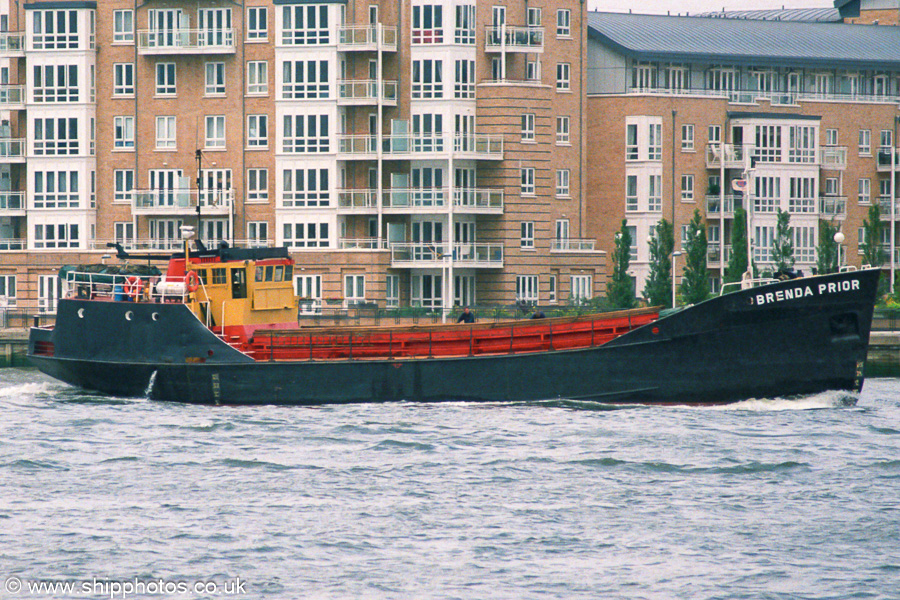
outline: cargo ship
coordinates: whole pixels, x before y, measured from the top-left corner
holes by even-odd
[[[31,328],[27,358],[43,372],[71,385],[112,395],[201,404],[275,404],[298,405],[404,401],[427,402],[452,401],[497,402],[563,399],[609,403],[718,405],[752,398],[797,396],[830,390],[861,391],[879,273],[871,269],[771,282],[724,294],[672,312],[649,308],[575,316],[476,323],[380,326],[305,326],[297,319],[300,302],[292,286],[294,262],[285,248],[190,250],[186,242],[183,251],[145,259],[168,259],[166,270],[120,269],[114,274],[68,268],[63,270],[65,297],[59,300],[55,326]]]

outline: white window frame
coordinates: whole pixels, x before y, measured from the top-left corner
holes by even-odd
[[[559,92],[566,91],[571,91],[571,63],[562,62],[557,64],[557,73],[556,90]]]
[[[269,130],[268,123],[268,114],[252,114],[247,116],[247,147],[250,149],[263,149],[268,148],[268,134]]]
[[[327,222],[310,221],[308,222],[285,222],[283,225],[283,246],[293,249],[326,248],[330,247],[329,226]]]
[[[860,178],[858,181],[858,203],[863,204],[871,204],[871,178]]]
[[[681,133],[681,150],[684,152],[691,152],[695,150],[695,133],[693,124],[682,124]]]
[[[556,33],[557,37],[567,38],[571,37],[571,9],[558,9],[556,17]]]
[[[570,196],[570,169],[558,169],[556,172],[556,196],[559,197],[565,198]]]
[[[114,116],[114,150],[134,150],[135,146],[135,117],[130,115],[123,116]]]
[[[247,42],[263,42],[267,40],[268,36],[268,7],[264,6],[256,6],[247,8]]]
[[[288,5],[282,6],[282,22],[281,41],[283,45],[290,46],[330,45],[330,24],[328,12],[329,5]]]
[[[158,62],[155,66],[155,95],[169,97],[177,95],[177,67],[175,62]]]
[[[535,171],[535,167],[522,167],[520,170],[521,196],[536,196]]]
[[[516,280],[516,301],[528,303],[533,305],[538,303],[539,299],[539,279],[537,275],[517,275]]]
[[[867,129],[860,129],[858,133],[858,154],[863,155],[870,156],[872,152],[871,149],[871,130]]]
[[[570,145],[570,117],[566,115],[564,116],[557,116],[556,121],[556,145]]]
[[[694,191],[694,174],[682,174],[681,179],[681,202],[693,202],[695,198]]]
[[[268,221],[248,221],[247,226],[247,242],[249,247],[269,247],[269,225]]]
[[[35,249],[54,249],[79,248],[80,233],[78,223],[39,223],[34,225],[34,233],[35,237],[34,244]]]
[[[205,118],[205,149],[225,149],[226,145],[226,119],[225,115],[207,115]]]
[[[206,61],[204,67],[204,96],[225,96],[227,87],[226,84],[226,76],[225,63],[216,61]]]
[[[366,300],[366,276],[363,274],[348,274],[344,276],[344,302],[346,306],[364,303]]]
[[[268,168],[247,168],[247,195],[246,197],[247,203],[268,203],[269,199],[268,178]]]
[[[572,301],[579,302],[589,300],[593,297],[592,281],[593,277],[592,275],[573,275],[571,277],[571,286],[570,297]]]
[[[521,142],[526,143],[535,143],[535,113],[523,113],[521,116]]]
[[[281,176],[282,181],[281,200],[281,205],[286,208],[301,207],[327,207],[330,203],[330,173],[328,168],[299,168],[295,169],[283,169]]]
[[[520,249],[535,249],[535,236],[534,221],[524,221],[520,223]]]
[[[135,71],[133,62],[127,62],[125,63],[114,63],[114,75],[113,96],[118,97],[133,97],[135,93]]]
[[[135,179],[135,169],[114,169],[114,196],[113,201],[116,203],[131,203],[133,198]]]
[[[328,60],[303,60],[291,61],[281,62],[281,75],[282,79],[281,94],[282,99],[327,99],[330,95],[330,83],[329,74],[331,70]]]
[[[113,10],[113,44],[134,44],[134,11],[131,9]]]
[[[260,96],[268,94],[268,62],[264,60],[260,61],[247,61],[247,94]]]
[[[166,115],[158,115],[156,118],[156,150],[175,150],[177,147],[177,120],[176,116]]]

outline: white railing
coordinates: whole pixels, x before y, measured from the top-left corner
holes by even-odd
[[[390,188],[382,191],[383,205],[386,209],[442,209],[448,207],[449,188]],[[503,190],[484,188],[458,188],[454,190],[454,205],[462,212],[483,210],[493,212],[503,212]],[[347,210],[370,211],[378,208],[377,189],[360,189],[358,190],[337,190],[338,208]]]
[[[364,25],[362,26],[341,26],[339,30],[339,39],[338,44],[339,48],[343,46],[352,49],[375,49],[379,46],[379,37],[382,50],[397,50],[397,27],[378,25]]]
[[[847,147],[827,146],[819,148],[819,163],[822,168],[831,169],[845,169],[847,165]]]
[[[891,212],[892,198],[889,196],[881,196],[877,198],[881,216],[891,217]],[[893,200],[894,208],[894,214],[895,218],[900,216],[900,198],[898,198]]]
[[[434,134],[405,134],[381,136],[382,153],[386,155],[395,155],[448,154],[451,149],[451,140],[453,151],[464,157],[470,155],[487,159],[503,159],[503,136],[479,134],[464,135]],[[373,155],[377,152],[378,136],[364,135],[338,135],[339,152],[343,154],[356,155]]]
[[[383,250],[387,249],[387,242],[384,240],[380,240],[377,238],[340,238],[338,241],[338,248],[342,250],[349,250],[353,249],[360,250]]]
[[[452,258],[454,265],[503,267],[503,244],[495,244],[463,243],[454,244],[451,255],[451,244],[443,242],[433,242],[429,243],[416,242],[412,243],[391,243],[391,264],[404,263],[419,264],[423,266],[442,266]]]
[[[338,80],[338,96],[340,102],[342,100],[356,102],[376,102],[379,97],[379,86],[377,80]],[[381,98],[384,103],[395,104],[397,100],[397,80],[385,80],[381,82]]]
[[[9,251],[24,250],[28,241],[24,238],[0,238],[0,251]]]
[[[187,277],[182,276],[168,279],[164,276],[151,276],[135,274],[120,274],[70,271],[66,273],[63,283],[63,296],[71,298],[125,302],[152,302],[156,303],[185,302],[190,294]]]
[[[138,31],[138,52],[183,52],[188,53],[196,51],[203,52],[235,52],[235,32],[234,28],[216,29],[179,29],[150,29]]]
[[[26,142],[25,138],[0,138],[0,161],[1,163],[3,158],[25,158]]]
[[[725,283],[720,290],[719,295],[724,295],[728,289],[735,291],[743,289],[750,289],[779,282],[777,279],[769,278],[756,278],[752,279],[748,279],[736,282]]]
[[[745,162],[745,157],[749,147],[745,147],[741,145],[716,143],[711,143],[706,146],[706,162],[707,168],[717,168],[721,166],[723,159],[726,167],[737,168],[742,167]]]
[[[821,196],[819,204],[819,212],[827,216],[845,217],[847,214],[847,197],[829,196]]]
[[[196,208],[199,202],[201,208],[214,209],[228,209],[233,205],[234,191],[230,189],[224,190],[216,189],[202,190],[170,189],[156,189],[154,190],[134,190],[133,195],[133,206],[134,210],[183,209]]]
[[[595,240],[591,239],[567,238],[563,239],[554,239],[551,243],[551,252],[591,252],[595,251]]]
[[[0,192],[0,211],[20,211],[25,209],[25,192],[4,192]]]
[[[802,92],[782,92],[743,90],[718,90],[702,88],[670,88],[662,86],[643,87],[639,86],[628,86],[626,93],[642,95],[669,95],[722,98],[728,99],[729,103],[742,104],[754,104],[761,100],[767,100],[776,105],[794,105],[801,101],[824,101],[850,103],[900,104],[900,96],[896,95],[874,94],[865,94]]]
[[[724,214],[733,216],[736,197],[733,195],[728,195],[724,196],[724,207],[720,206],[722,205],[723,198],[718,195],[706,195],[707,211],[707,215],[716,215],[720,214],[720,208],[724,208]]]
[[[0,53],[24,53],[24,45],[25,37],[24,33],[18,32],[2,32],[0,35]]]
[[[25,100],[25,86],[19,85],[2,85],[0,88],[0,108],[12,105],[23,105]]]
[[[486,26],[486,42],[485,47],[486,51],[513,50],[536,52],[542,51],[544,43],[544,29],[540,27],[530,27],[501,25],[502,26]]]

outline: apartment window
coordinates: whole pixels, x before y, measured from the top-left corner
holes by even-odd
[[[657,161],[662,160],[662,127],[661,123],[651,123],[649,126],[648,153],[648,159]]]
[[[532,113],[526,113],[521,116],[521,142],[535,142],[535,115]]]
[[[294,248],[325,248],[329,247],[329,227],[328,223],[320,222],[303,222],[299,223],[284,223],[283,228],[284,239],[283,243],[285,247]]]
[[[135,181],[135,171],[132,169],[116,169],[114,172],[114,202],[131,202],[133,198],[134,185]]]
[[[225,148],[226,144],[225,119],[224,115],[205,116],[205,148]]]
[[[570,197],[570,169],[560,169],[556,171],[556,197]]]
[[[327,45],[329,40],[328,5],[291,5],[282,7],[282,44],[287,45]]]
[[[780,187],[781,179],[778,177],[760,177],[758,176],[753,179],[754,185],[754,212],[759,212],[774,213],[780,205]]]
[[[683,174],[681,177],[681,201],[694,201],[694,174]]]
[[[687,67],[676,65],[668,65],[661,74],[662,82],[669,91],[676,92],[687,90],[689,79]]]
[[[156,149],[175,149],[177,140],[176,133],[176,116],[156,116]]]
[[[114,81],[113,96],[125,96],[134,95],[134,63],[114,63]]]
[[[285,169],[282,173],[283,188],[282,195],[282,206],[287,207],[311,207],[328,206],[330,199],[329,172],[327,168],[319,169],[311,168],[309,169]]]
[[[475,62],[471,60],[455,60],[455,83],[454,94],[455,98],[475,98]]]
[[[864,129],[859,131],[858,136],[858,150],[860,155],[871,155],[871,130]]]
[[[868,178],[862,178],[858,180],[858,202],[861,204],[869,204],[871,201],[871,180]]]
[[[176,63],[156,63],[156,89],[155,93],[159,96],[172,95],[176,94]]]
[[[626,175],[626,211],[631,212],[638,211],[639,207],[638,202],[638,179],[637,175]]]
[[[78,224],[37,224],[34,229],[35,235],[35,249],[66,248],[77,248],[79,244],[79,229]]]
[[[816,160],[816,149],[815,128],[807,126],[796,126],[789,129],[789,162],[794,163],[814,163]]]
[[[590,299],[592,296],[592,275],[571,275],[571,299],[574,301],[581,301]]]
[[[114,241],[120,244],[126,249],[130,249],[134,247],[135,240],[134,227],[134,222],[114,222]]]
[[[756,127],[755,138],[755,155],[758,161],[763,162],[781,162],[782,158],[782,130],[781,126],[773,125],[761,125]]]
[[[268,169],[264,168],[249,168],[247,171],[247,202],[268,202],[269,197],[268,186]]]
[[[344,282],[344,299],[347,304],[357,304],[365,302],[365,275],[345,275]]]
[[[412,32],[412,44],[443,44],[442,5],[413,5]]]
[[[548,302],[554,305],[557,301],[557,275],[550,275],[548,282]]]
[[[33,29],[31,39],[35,50],[68,49],[74,49],[78,47],[78,14],[76,10],[33,10]]]
[[[503,63],[500,58],[491,58],[491,80],[496,81],[502,81],[504,78],[504,72]]]
[[[0,275],[0,306],[5,307],[16,307],[16,275]]]
[[[398,308],[400,305],[400,294],[399,275],[386,275],[386,308]]]
[[[79,208],[79,175],[77,171],[34,171],[34,208],[45,208],[49,209],[64,208]]]
[[[540,27],[542,22],[542,9],[535,7],[528,7],[527,14],[526,23],[528,27]]]
[[[79,145],[78,122],[77,118],[39,118],[34,120],[34,149],[35,155],[74,155],[78,153]]]
[[[892,198],[891,183],[890,179],[879,179],[879,197],[882,199],[888,199]]]
[[[34,77],[34,102],[39,103],[51,103],[78,102],[79,98],[78,87],[78,67],[74,65],[43,65],[34,67],[33,71]],[[3,81],[4,86],[8,83],[8,79]]]
[[[530,222],[521,222],[520,227],[521,231],[520,242],[520,248],[533,249],[535,246],[534,227],[534,223],[529,221]]]
[[[328,153],[330,148],[328,115],[285,115],[283,122],[284,126],[283,137],[283,152],[290,153]]]
[[[661,175],[649,175],[648,196],[648,210],[651,211],[657,212],[661,211],[662,201],[662,188]]]
[[[135,119],[133,116],[116,116],[114,119],[114,149],[134,149],[135,145],[134,131]]]
[[[556,121],[556,145],[568,145],[570,142],[570,116],[557,116]]]
[[[251,247],[268,247],[268,222],[264,221],[251,221],[247,223],[247,231],[248,245]]]
[[[790,186],[789,211],[793,213],[814,213],[816,209],[815,195],[816,197],[816,181],[814,178],[798,177],[790,177]]]
[[[826,129],[826,146],[838,146],[838,129]]]
[[[263,95],[268,93],[268,61],[248,61],[247,66],[247,93],[253,95]]]
[[[442,68],[443,60],[414,60],[412,63],[412,98],[422,99],[441,98],[443,95]]]
[[[520,302],[524,302],[533,304],[537,303],[539,298],[538,291],[538,275],[521,275],[516,277],[516,300]]]
[[[456,26],[454,39],[454,43],[458,44],[471,45],[475,45],[475,5],[464,5],[456,7]]]
[[[539,60],[530,60],[526,62],[526,75],[525,77],[527,81],[539,82],[541,79],[541,64]]]
[[[249,7],[247,13],[247,37],[248,41],[262,41],[267,39],[268,31],[268,11],[267,7]]]
[[[226,93],[225,82],[225,64],[220,62],[207,62],[205,65],[205,95],[209,96],[216,95],[223,95]]]
[[[568,9],[557,9],[556,30],[556,35],[559,37],[571,37],[571,11]]]
[[[889,129],[880,131],[880,147],[883,151],[885,150],[889,151],[893,143],[893,131]]]
[[[721,125],[710,125],[708,128],[708,142],[716,144],[721,143]]]
[[[134,43],[134,14],[133,10],[115,10],[113,13],[113,23],[114,27],[113,36],[113,43]]]
[[[681,147],[682,151],[694,151],[694,124],[683,124],[681,130]]]
[[[568,63],[557,63],[557,80],[556,87],[557,91],[568,91],[572,88],[570,87],[571,77],[571,65]]]
[[[329,98],[329,69],[327,60],[312,60],[310,61],[285,61],[282,65],[283,82],[282,87],[282,95],[284,99],[302,99]]]
[[[638,125],[634,123],[630,123],[626,125],[626,160],[639,160],[638,128]]]
[[[264,148],[268,146],[268,115],[248,115],[247,144],[248,148]]]
[[[535,195],[535,169],[532,167],[525,167],[520,169],[521,189],[521,195],[526,196],[531,196]]]

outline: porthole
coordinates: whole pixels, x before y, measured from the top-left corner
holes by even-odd
[[[133,319],[134,313],[131,311],[127,311],[125,314],[125,316],[126,320],[130,321]]]
[[[79,308],[77,312],[79,318],[83,319],[84,317],[84,310],[83,308]]]
[[[153,321],[158,321],[160,316],[159,313],[155,312],[153,312],[151,316]]]

